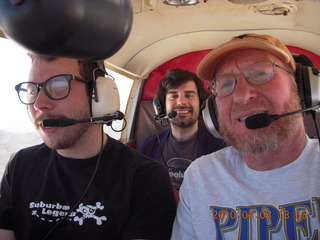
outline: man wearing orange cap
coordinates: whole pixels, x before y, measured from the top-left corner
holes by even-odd
[[[210,81],[210,85],[214,98],[215,109],[221,134],[230,146],[217,152],[202,157],[190,165],[184,176],[184,181],[180,190],[180,200],[171,240],[244,239],[320,239],[320,151],[317,141],[309,139],[306,134],[302,114],[293,114],[250,130],[245,123],[247,118],[257,115],[280,115],[301,109],[295,78],[296,65],[291,54],[284,44],[270,35],[243,34],[216,48],[205,56],[198,67],[197,74],[201,79]]]

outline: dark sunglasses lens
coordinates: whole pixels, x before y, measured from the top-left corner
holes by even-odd
[[[48,94],[49,94],[52,99],[61,99],[67,96],[69,92],[69,82],[67,78],[63,76],[58,76],[53,78],[52,78],[46,83],[45,87]]]

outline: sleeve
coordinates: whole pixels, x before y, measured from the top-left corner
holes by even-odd
[[[11,190],[11,179],[10,168],[11,170],[13,164],[12,159],[14,155],[12,155],[7,165],[3,175],[0,187],[0,229],[13,230],[12,218],[11,199],[11,194],[10,196]]]
[[[197,158],[198,157],[212,153],[226,147],[227,145],[223,139],[217,138],[211,135],[211,133],[206,129],[202,127],[200,128],[199,129],[199,137],[198,154]]]
[[[176,206],[170,179],[169,178],[168,173],[165,168],[156,162],[152,162],[151,166],[144,166],[140,168],[139,176],[137,176],[134,185],[133,197],[131,209],[130,218],[125,229],[122,239],[142,239],[165,240],[169,240],[171,235],[173,223],[176,211]]]
[[[137,150],[139,152],[149,157],[152,157],[150,156],[151,154],[151,150],[153,147],[149,145],[151,145],[150,138],[146,138],[146,139],[142,141],[142,142],[139,146]]]
[[[192,240],[197,239],[197,238],[193,229],[192,218],[192,214],[188,197],[187,189],[186,178],[185,178],[179,192],[180,196],[180,200],[178,205],[177,214],[174,222],[171,240]]]
[[[154,135],[145,139],[140,145],[137,150],[139,152],[152,159],[159,161],[160,157],[160,146],[158,141],[155,135]]]

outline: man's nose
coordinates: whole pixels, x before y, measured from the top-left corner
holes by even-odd
[[[186,103],[186,99],[183,95],[179,95],[177,99],[177,104],[180,105],[185,105]]]
[[[39,91],[36,97],[36,99],[33,105],[34,105],[34,108],[40,111],[48,110],[52,108],[53,106],[52,102],[53,100],[48,97],[42,88],[39,88]]]
[[[253,85],[249,83],[244,75],[238,75],[236,78],[236,82],[234,91],[233,92],[233,97],[236,102],[242,103],[246,103],[251,100],[256,98],[257,95],[256,86]]]

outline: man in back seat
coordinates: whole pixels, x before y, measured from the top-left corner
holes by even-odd
[[[184,172],[191,162],[200,156],[208,154],[220,149],[226,146],[223,140],[213,137],[204,126],[199,126],[199,118],[201,110],[201,106],[206,97],[206,92],[202,81],[193,73],[189,71],[180,69],[173,69],[168,71],[159,83],[155,99],[159,102],[161,108],[166,111],[163,115],[175,112],[172,118],[168,118],[171,128],[160,133],[146,138],[139,146],[138,151],[160,162],[168,167],[169,173],[173,185],[178,191],[183,179]]]

